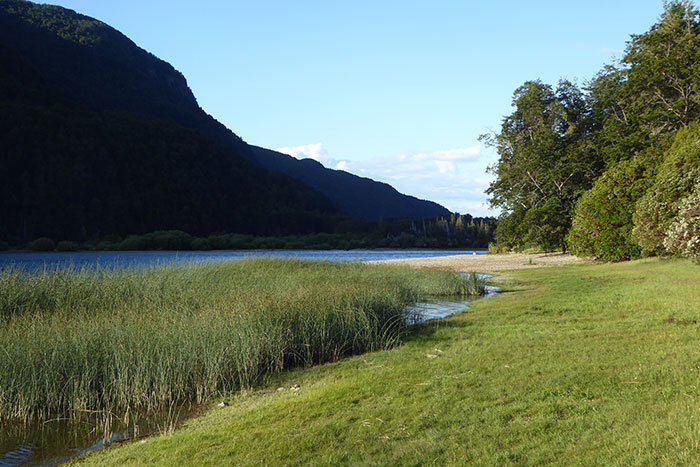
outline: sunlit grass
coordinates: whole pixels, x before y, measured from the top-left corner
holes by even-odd
[[[252,386],[268,376],[286,368],[333,361],[350,354],[390,347],[397,342],[404,328],[403,311],[407,304],[426,294],[465,294],[468,282],[454,274],[351,264],[316,263],[290,260],[248,260],[236,262],[165,267],[150,269],[47,272],[29,275],[14,271],[0,272],[0,422],[41,420],[58,415],[74,417],[97,411],[119,415],[132,411],[158,411],[184,401],[201,402],[220,394]]]
[[[265,389],[230,396],[231,407],[215,409],[172,434],[112,449],[87,458],[87,463],[119,465],[527,465],[698,465],[700,458],[700,267],[689,262],[648,260],[630,263],[527,270],[499,277],[505,292],[494,298],[473,302],[468,313],[424,326],[400,347],[347,359],[336,363],[280,374]]]

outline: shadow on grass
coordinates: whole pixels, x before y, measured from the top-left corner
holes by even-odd
[[[440,319],[414,325],[407,329],[402,337],[402,342],[406,343],[413,342],[442,341],[452,339],[447,335],[441,336],[437,335],[438,331],[448,329],[468,329],[474,325],[473,321],[466,319]]]

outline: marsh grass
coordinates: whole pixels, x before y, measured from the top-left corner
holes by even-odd
[[[6,421],[26,423],[58,416],[77,418],[86,415],[105,414],[105,420],[138,412],[172,410],[174,404],[186,401],[201,402],[220,394],[255,385],[265,377],[287,368],[332,361],[347,355],[390,347],[398,341],[405,325],[401,315],[406,305],[425,295],[468,294],[468,282],[452,272],[406,270],[392,267],[259,259],[226,263],[174,266],[135,270],[69,270],[28,275],[12,270],[0,271],[0,425]]]
[[[462,291],[462,295],[473,296],[480,296],[485,295],[487,291],[487,287],[484,281],[483,275],[481,275],[475,272],[462,273],[462,276],[464,279],[464,288]]]

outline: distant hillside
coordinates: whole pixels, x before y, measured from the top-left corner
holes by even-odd
[[[331,230],[342,213],[323,195],[293,179],[264,170],[248,160],[248,145],[200,109],[180,72],[134,45],[129,39],[103,23],[59,7],[37,5],[24,1],[1,1],[0,6],[0,157],[3,169],[0,173],[0,237],[18,243],[44,235],[60,239],[80,239],[145,232],[160,229],[179,229],[202,234],[220,231],[260,234],[306,233]]]
[[[342,210],[353,217],[372,220],[382,218],[424,218],[450,215],[450,211],[436,203],[401,194],[390,185],[354,175],[344,171],[325,168],[322,164],[311,159],[299,160],[285,154],[262,148],[252,146],[254,160],[266,169],[288,175],[305,183],[323,194]]]
[[[57,6],[39,5],[23,0],[0,0],[0,219],[0,238],[18,244],[40,236],[81,240],[115,234],[121,236],[161,229],[180,229],[195,234],[226,232],[274,235],[333,231],[346,215],[364,219],[395,217],[424,217],[449,214],[442,206],[399,194],[390,186],[294,159],[264,149],[252,147],[201,109],[182,74],[104,23]]]
[[[0,45],[13,53],[41,78],[54,103],[61,103],[71,107],[95,111],[126,112],[175,123],[198,130],[209,137],[216,136],[220,141],[235,142],[242,146],[240,139],[200,108],[183,75],[169,64],[139,47],[117,30],[100,21],[58,6],[34,4],[24,0],[0,0]]]

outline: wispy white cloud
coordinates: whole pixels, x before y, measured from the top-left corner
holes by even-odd
[[[457,161],[472,160],[478,158],[481,154],[481,146],[470,146],[472,147],[449,149],[418,153],[411,157],[415,160],[453,161]]]
[[[286,147],[277,148],[274,150],[294,157],[298,159],[310,158],[322,163],[329,155],[321,143],[314,143],[305,145]]]
[[[456,172],[457,168],[456,164],[452,161],[440,160],[435,160],[434,163],[437,168],[439,173],[444,174]]]

